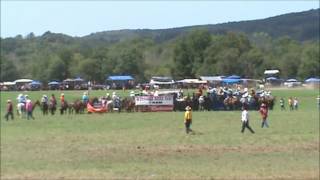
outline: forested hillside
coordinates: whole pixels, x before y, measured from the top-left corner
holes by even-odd
[[[20,78],[29,78],[47,81],[54,79],[61,80],[70,77],[80,76],[89,80],[104,82],[106,76],[113,74],[129,74],[135,76],[138,81],[144,81],[152,76],[159,75],[168,75],[178,79],[196,77],[200,75],[233,74],[238,74],[245,77],[261,78],[264,69],[280,69],[282,78],[293,77],[304,78],[319,75],[319,9],[298,13],[288,14],[261,20],[227,23],[215,25],[208,25],[157,30],[125,30],[101,32],[82,37],[72,37],[67,35],[47,32],[40,36],[35,36],[31,33],[25,37],[19,35],[13,38],[1,38],[1,81],[8,81]]]

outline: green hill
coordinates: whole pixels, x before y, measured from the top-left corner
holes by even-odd
[[[149,29],[144,29],[130,30],[128,29],[112,31],[106,31],[94,33],[83,37],[84,39],[89,40],[94,40],[112,42],[116,42],[138,37],[146,37],[153,38],[157,42],[161,42],[169,40],[197,28],[205,29],[209,30],[209,32],[217,34],[224,34],[229,31],[238,32],[243,32],[249,35],[256,32],[264,32],[270,35],[271,37],[276,38],[283,36],[287,36],[298,41],[303,41],[314,40],[319,39],[319,9],[318,9],[295,13],[291,13],[277,16],[264,19],[247,21],[233,22],[229,22],[220,24],[210,25],[202,25],[182,27],[167,29],[157,29],[153,30]]]

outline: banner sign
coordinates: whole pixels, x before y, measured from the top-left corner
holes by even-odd
[[[173,106],[173,95],[164,95],[162,96],[136,96],[135,99],[135,105],[138,106]]]

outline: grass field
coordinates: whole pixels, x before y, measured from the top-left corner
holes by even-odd
[[[193,112],[193,125],[194,135],[185,135],[183,121],[183,112],[151,113],[127,113],[68,115],[43,116],[37,108],[34,114],[36,119],[29,121],[17,118],[13,121],[6,122],[3,117],[5,112],[5,102],[7,98],[16,99],[18,92],[1,92],[1,179],[319,179],[319,111],[316,98],[320,91],[315,90],[289,89],[291,90],[274,90],[273,94],[278,97],[297,96],[300,101],[300,110],[292,112],[287,111],[281,112],[278,105],[269,114],[269,129],[261,129],[258,111],[250,111],[250,124],[257,134],[252,134],[247,131],[243,134],[240,133],[240,111],[228,112],[221,111],[201,112]],[[67,100],[81,98],[82,92],[65,92]],[[45,93],[49,96],[52,92],[27,92],[34,99],[40,99],[41,95]],[[106,91],[93,91],[90,95],[104,95]],[[58,98],[60,92],[54,92]]]

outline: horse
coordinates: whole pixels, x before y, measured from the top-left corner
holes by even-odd
[[[61,103],[60,110],[60,114],[63,115],[68,109],[70,114],[69,106],[67,101],[65,101]]]
[[[134,99],[130,98],[125,98],[123,99],[121,104],[123,109],[124,109],[128,112],[133,112],[135,109],[135,103]]]
[[[224,103],[226,111],[227,110],[232,110],[237,109],[241,107],[241,103],[239,99],[235,96],[228,96],[228,97],[224,99],[223,103]]]
[[[84,110],[86,106],[85,103],[84,103],[80,100],[76,100],[73,104],[72,106],[76,114],[82,113],[80,114],[84,113]]]
[[[262,103],[265,103],[270,110],[273,110],[274,103],[276,98],[272,96],[263,97],[265,96],[261,97],[258,99],[258,103],[259,107],[260,107]]]
[[[25,117],[26,113],[25,103],[18,103],[17,106],[17,115],[21,117],[21,118]]]
[[[52,116],[53,115],[54,115],[57,108],[56,107],[56,103],[54,103],[50,101],[48,108]]]
[[[49,106],[47,102],[42,102],[40,108],[41,106],[41,109],[43,113],[43,115],[48,115]]]

